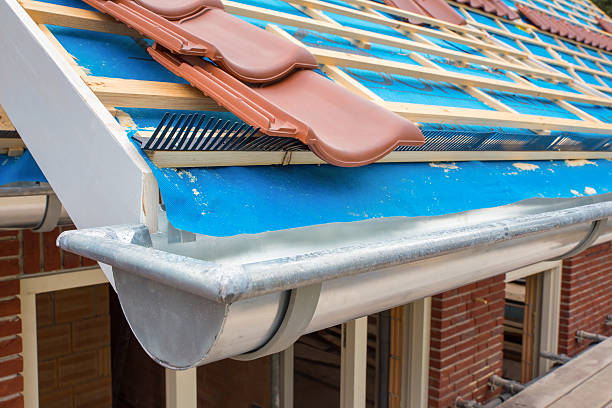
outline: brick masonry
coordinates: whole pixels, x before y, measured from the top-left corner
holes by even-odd
[[[98,285],[41,294],[37,295],[37,317],[40,407],[47,408],[59,406],[78,408],[82,407],[101,408],[110,408],[112,404],[111,389],[110,317],[109,310],[109,284]]]
[[[575,337],[577,330],[582,330],[597,334],[612,336],[612,326],[605,326],[606,316],[612,313],[612,243],[608,242],[591,248],[574,257],[564,260],[563,264],[561,302],[559,334],[559,352],[573,356],[588,347],[590,341],[577,342]]]
[[[40,407],[110,407],[110,337],[108,303],[108,284],[99,286],[37,295],[37,316],[39,344],[39,367]],[[37,233],[30,231],[0,231],[0,408],[23,408],[23,379],[20,373],[23,369],[22,350],[19,290],[19,277],[39,273],[67,271],[97,265],[93,261],[62,251],[56,247],[55,240],[60,233],[70,228],[57,228],[48,233]]]
[[[108,310],[108,285],[38,295],[37,310],[39,338],[39,372],[41,407],[110,407],[111,385],[110,317]],[[494,374],[501,375],[503,335],[504,292],[503,275],[434,296],[432,302],[431,349],[429,380],[429,407],[451,407],[457,397],[485,402],[494,396],[487,386],[488,378]],[[24,364],[20,355],[22,348],[19,291],[19,277],[26,274],[65,271],[95,265],[92,261],[61,251],[55,247],[55,240],[61,229],[46,233],[34,233],[30,231],[0,231],[0,407],[23,407],[23,380],[20,373]],[[575,339],[576,330],[583,330],[612,336],[612,328],[605,325],[605,316],[612,313],[612,245],[608,243],[590,249],[563,262],[559,352],[574,355],[585,348],[589,343],[578,344]],[[226,394],[223,387],[235,387],[243,397],[240,403],[265,406],[269,404],[269,362],[262,360],[246,364],[229,361],[220,362],[198,370],[199,405],[218,404],[216,396]],[[119,406],[163,406],[164,394],[163,369],[150,360],[133,340],[129,345],[125,367],[134,365],[135,371],[126,370],[123,383],[140,384],[140,404]],[[138,393],[126,386],[120,394],[133,397]],[[217,384],[216,378],[224,378],[224,384]],[[243,381],[248,377],[258,381]]]
[[[504,276],[501,275],[436,295],[432,299],[429,386],[429,407],[436,408],[452,407],[457,397],[486,403],[498,393],[490,390],[487,383],[489,378],[494,374],[501,375],[502,371],[503,328],[504,310]]]

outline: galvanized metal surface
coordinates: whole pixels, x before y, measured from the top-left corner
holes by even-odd
[[[118,292],[125,313],[136,335],[153,358],[171,368],[184,368],[234,356],[260,348],[273,336],[283,319],[288,289],[323,281],[315,312],[304,333],[311,332],[361,316],[373,313],[566,253],[582,241],[592,228],[591,222],[612,215],[612,202],[605,196],[567,201],[532,201],[499,208],[425,219],[369,221],[355,225],[322,226],[223,240],[198,235],[185,242],[168,243],[168,229],[150,237],[145,227],[101,228],[63,234],[58,243],[65,249],[112,264]],[[606,223],[596,244],[612,239],[612,228]],[[244,248],[244,253],[238,254],[231,248]],[[196,259],[187,255],[211,259],[215,262]],[[272,256],[279,253],[290,255],[283,258]]]
[[[152,244],[146,225],[107,227],[65,232],[58,239],[58,245],[64,249],[111,265],[119,269],[178,288],[216,302],[229,304],[240,300],[299,287],[332,279],[350,276],[448,254],[461,250],[508,241],[579,224],[603,220],[612,215],[612,201],[573,208],[442,230],[395,239],[330,249],[294,256],[238,265],[209,262],[151,248]],[[129,235],[134,242],[121,242],[122,235]]]

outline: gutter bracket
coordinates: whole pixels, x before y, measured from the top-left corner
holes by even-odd
[[[599,236],[601,234],[602,228],[607,222],[607,218],[592,221],[590,230],[587,234],[584,239],[579,242],[574,248],[562,255],[548,260],[550,261],[563,260],[563,259],[571,257],[578,254],[588,248]]]
[[[306,328],[311,321],[317,306],[321,290],[322,282],[297,288],[291,290],[290,300],[282,321],[274,334],[263,346],[256,350],[233,357],[233,359],[243,361],[249,361],[285,350],[298,340],[304,333]]]
[[[57,227],[61,215],[62,209],[62,204],[56,194],[48,194],[47,197],[45,212],[41,221],[32,231],[37,232],[47,232],[51,231]]]

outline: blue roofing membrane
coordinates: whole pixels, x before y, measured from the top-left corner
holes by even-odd
[[[612,162],[604,160],[570,162],[556,161],[522,162],[401,163],[372,165],[356,168],[343,168],[326,165],[314,165],[161,169],[150,163],[159,184],[169,220],[175,228],[216,236],[247,234],[327,223],[356,221],[382,217],[403,216],[432,216],[503,205],[534,197],[557,198],[609,193],[612,189]]]
[[[326,165],[267,166],[176,169],[159,169],[141,152],[151,167],[157,179],[170,222],[177,228],[210,235],[221,236],[260,232],[334,222],[349,222],[381,217],[402,216],[433,216],[507,204],[534,197],[561,198],[612,192],[612,161],[601,160],[585,161],[420,163],[375,164],[357,168],[342,168]],[[50,30],[81,66],[96,76],[184,83],[182,79],[174,75],[152,60],[147,53],[128,37],[50,26]],[[476,150],[502,150],[509,145],[530,149],[569,145],[579,149],[595,149],[611,145],[611,136],[558,132],[539,136],[528,130],[474,126],[424,124],[423,129],[430,136],[428,143],[449,148]],[[355,69],[344,69],[347,73],[387,101],[392,101],[491,110],[487,106],[455,85]],[[310,46],[347,52],[419,66],[406,50],[373,43],[369,50],[356,47],[345,38],[282,25],[291,34]],[[554,117],[577,119],[573,114],[546,99],[487,91],[519,112]],[[15,181],[45,181],[43,175],[27,151],[19,158],[0,157],[0,185]],[[502,71],[476,65],[460,66],[439,57],[421,54],[450,71],[510,81]],[[126,138],[140,129],[149,129],[157,124],[163,112],[158,110],[120,108],[131,116],[136,127],[127,129]],[[407,37],[389,27],[331,13],[325,14],[345,25],[400,38]],[[308,18],[303,12],[281,0],[240,0],[244,3]],[[612,121],[612,109],[576,103],[582,109],[605,122]],[[428,37],[431,41],[447,49],[467,51],[475,55],[480,54],[466,46]],[[576,92],[565,85],[530,79],[539,86]],[[78,0],[53,0],[54,3],[83,8],[90,8]],[[494,27],[499,27],[494,20],[479,13],[473,13],[474,19]],[[530,36],[513,24],[504,23],[510,30],[523,36]],[[250,18],[242,18],[263,28],[268,23]],[[548,57],[544,48],[533,46],[531,51]],[[518,48],[514,40],[504,36],[494,36]],[[327,0],[332,4],[347,5],[340,0]],[[547,43],[553,38],[540,33]]]
[[[21,156],[15,157],[10,157],[6,155],[0,155],[0,186],[15,182],[45,182],[47,181],[44,175],[37,165],[30,152],[26,150]]]

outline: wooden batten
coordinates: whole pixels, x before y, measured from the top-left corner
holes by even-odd
[[[147,154],[154,164],[161,168],[188,167],[252,166],[275,165],[326,164],[313,153],[309,151],[286,152],[282,151],[147,151]],[[378,161],[378,163],[439,162],[485,161],[509,161],[552,160],[605,159],[612,160],[612,152],[564,151],[423,151],[394,151]]]
[[[229,13],[341,36],[362,47],[375,43],[397,47],[410,51],[412,57],[421,65],[414,65],[336,51],[306,46],[274,24],[269,24],[268,30],[306,47],[315,57],[326,73],[339,84],[417,123],[421,122],[513,127],[531,129],[543,135],[552,130],[612,134],[612,124],[604,123],[568,102],[592,103],[612,107],[612,99],[594,90],[611,91],[607,86],[581,86],[576,93],[535,86],[518,75],[510,72],[508,81],[449,71],[421,54],[437,55],[453,61],[478,64],[553,81],[572,82],[570,77],[546,68],[540,61],[551,62],[564,67],[609,76],[584,66],[575,67],[560,58],[554,50],[559,49],[568,52],[565,48],[516,35],[504,28],[495,29],[470,20],[471,26],[458,26],[365,0],[347,0],[355,9],[316,0],[285,0],[302,9],[314,18],[301,17],[226,0],[224,4]],[[225,111],[225,109],[193,87],[185,84],[90,76],[66,51],[44,24],[49,24],[138,37],[136,32],[101,13],[31,0],[22,0],[21,4],[45,34],[104,105],[111,110],[118,106],[123,107],[204,111]],[[459,108],[384,101],[341,68],[353,68],[456,84],[493,110]],[[184,167],[249,165],[322,164],[321,160],[309,151],[288,152],[276,151],[152,151],[147,153],[158,167]],[[584,152],[536,151],[436,151],[395,151],[379,162],[467,161],[472,160],[547,160],[612,158],[612,153],[603,151]],[[580,119],[567,119],[519,113],[482,89],[548,98],[575,115]],[[399,38],[344,26],[327,17],[322,10],[384,25],[410,34],[412,40]],[[520,42],[531,43],[548,48],[554,59],[532,55],[524,45],[524,51],[516,51],[490,39],[488,33],[500,33]],[[425,38],[422,34],[471,46],[484,52],[482,57],[439,47]],[[442,30],[434,30],[391,19],[380,12],[403,17],[417,18]],[[585,54],[579,56],[602,62],[606,60]]]

